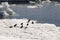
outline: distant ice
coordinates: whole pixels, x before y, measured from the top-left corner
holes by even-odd
[[[0,6],[0,13],[4,14],[2,15],[4,18],[10,16],[14,16],[12,15],[16,14],[10,7],[9,9],[10,4],[9,6],[8,2],[2,2]],[[0,15],[0,17],[1,17],[1,16]]]
[[[27,8],[37,8],[37,6],[27,6]]]

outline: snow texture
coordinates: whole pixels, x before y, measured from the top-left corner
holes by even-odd
[[[31,20],[28,24],[30,25],[27,26],[28,19],[1,19],[0,22],[1,23],[0,26],[0,37],[1,35],[0,40],[20,40],[18,39],[22,40],[26,40],[24,39],[29,40],[60,40],[60,27],[56,27],[56,25],[55,24],[41,23],[36,23],[38,22],[33,20]],[[21,23],[23,23],[23,28],[19,28],[21,27]],[[14,25],[17,24],[17,26],[15,28]],[[11,26],[14,26],[12,28],[8,28]],[[35,23],[33,24],[32,25],[32,21]],[[28,28],[25,28],[26,27]]]
[[[0,19],[0,40],[60,40],[60,27],[58,27],[54,24],[42,23],[37,23],[37,21],[33,20],[32,19],[29,23],[28,22],[28,19]],[[28,7],[32,8],[30,7],[35,8],[35,6],[31,7],[33,6],[28,6]],[[23,28],[21,28],[21,24],[22,26],[23,25]],[[27,26],[27,22],[28,24],[28,25]],[[33,23],[32,24],[32,22],[33,22]],[[16,24],[18,25],[15,25]],[[14,28],[14,26],[15,26],[15,27]],[[22,24],[22,23],[23,23],[23,24]]]

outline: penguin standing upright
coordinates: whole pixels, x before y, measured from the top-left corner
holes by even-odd
[[[32,23],[33,24],[34,24],[33,20]]]
[[[30,18],[27,23],[28,23],[32,20]]]
[[[29,25],[27,22],[27,27]]]
[[[30,19],[28,19],[25,29],[29,27],[26,26],[28,26],[30,21],[32,20]]]

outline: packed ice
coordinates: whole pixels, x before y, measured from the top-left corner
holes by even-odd
[[[58,28],[55,24],[41,23],[37,23],[37,21],[31,20],[30,20],[29,24],[28,21],[28,19],[1,19],[0,22],[1,23],[0,26],[0,34],[1,36],[12,37],[22,39],[28,39],[33,40],[31,39],[36,40],[60,40],[60,28]],[[21,23],[23,23],[23,27],[21,29]],[[17,24],[15,28],[14,25],[16,24]],[[27,22],[28,24],[28,25],[27,27]],[[33,24],[31,23],[34,22]],[[11,28],[9,27],[12,26]]]

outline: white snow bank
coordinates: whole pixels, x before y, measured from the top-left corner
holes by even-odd
[[[24,39],[16,38],[12,37],[0,36],[0,40],[27,40],[29,39]]]
[[[46,23],[42,24],[40,23],[36,23],[36,22],[32,20],[30,22],[28,26],[26,25],[28,20],[29,19],[1,19],[0,22],[1,23],[0,26],[0,35],[3,36],[12,37],[16,38],[20,38],[21,40],[25,39],[32,40],[60,40],[60,28],[56,27],[56,25],[54,24],[50,24]],[[15,24],[17,23],[17,26],[12,28],[9,28],[9,27],[14,25]],[[21,24],[22,22],[24,27],[23,28],[19,28],[21,27],[20,23]],[[35,23],[33,24],[31,24],[32,21]],[[25,27],[28,27],[26,30]]]
[[[0,40],[19,40],[19,38],[15,38],[11,37],[0,36]]]

